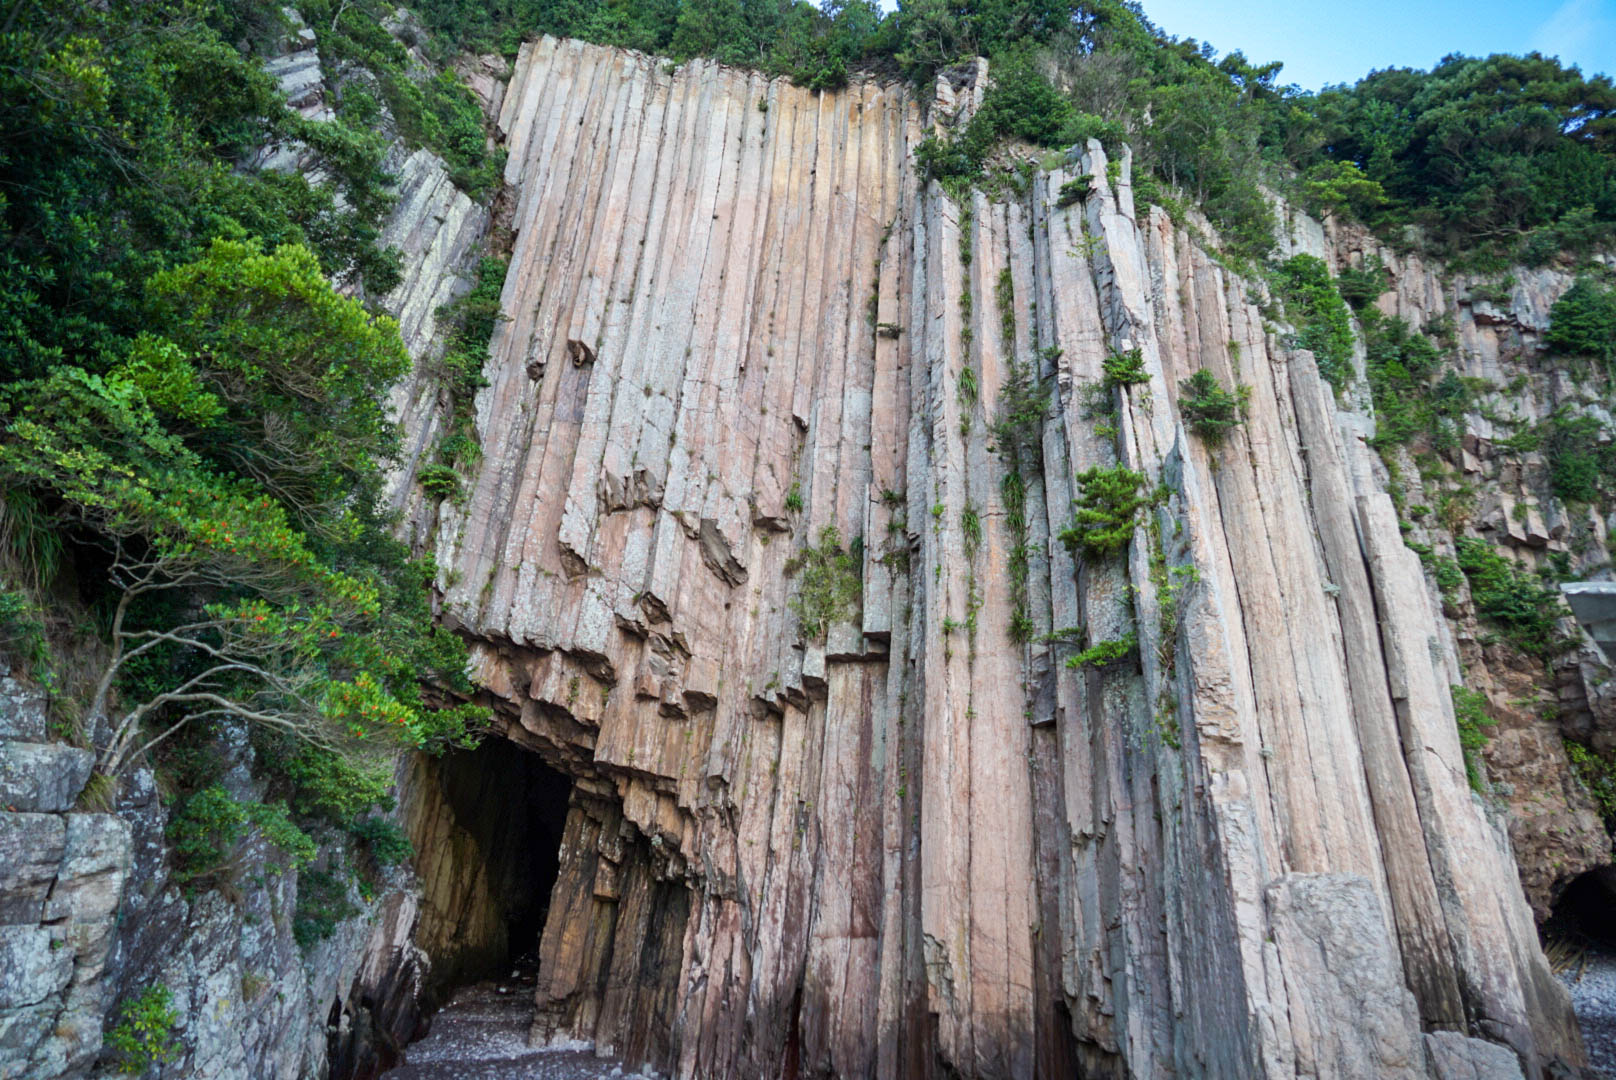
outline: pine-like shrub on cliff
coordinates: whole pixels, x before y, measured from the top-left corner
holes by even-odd
[[[1567,613],[1558,591],[1540,583],[1482,539],[1462,536],[1456,542],[1456,560],[1467,578],[1478,615],[1496,625],[1510,644],[1530,656],[1549,657],[1563,651],[1569,642],[1558,631],[1558,620]]]
[[[1151,497],[1147,494],[1148,480],[1144,475],[1122,466],[1108,468],[1096,466],[1078,474],[1079,495],[1074,502],[1073,516],[1059,534],[1061,541],[1071,550],[1091,559],[1103,559],[1121,551],[1130,543],[1142,512],[1151,505]]]
[[[1202,368],[1180,383],[1179,409],[1187,427],[1212,450],[1221,447],[1235,428],[1244,423],[1250,392],[1249,386],[1239,383],[1233,391],[1224,388],[1209,369]]]

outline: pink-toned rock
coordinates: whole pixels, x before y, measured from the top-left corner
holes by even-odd
[[[1423,1029],[1457,1028],[1511,1047],[1532,1079],[1583,1056],[1565,996],[1548,976],[1508,847],[1470,791],[1449,701],[1454,640],[1399,529],[1363,414],[1342,409],[1307,354],[1289,354],[1263,321],[1261,288],[1232,275],[1161,211],[1134,206],[1129,156],[1113,174],[1096,142],[1007,202],[970,191],[958,203],[917,174],[912,151],[936,119],[981,101],[986,64],[946,72],[931,103],[868,79],[825,95],[696,60],[674,68],[632,53],[546,38],[523,45],[499,111],[516,211],[514,248],[477,420],[485,454],[463,509],[442,507],[436,540],[447,617],[478,641],[478,672],[513,734],[577,782],[543,944],[535,1038],[578,1037],[689,1076],[1425,1076]],[[1123,553],[1087,559],[1060,543],[1081,470],[1122,464],[1160,493]],[[1457,295],[1430,266],[1386,252],[1366,236],[1286,210],[1290,244],[1341,264],[1374,252],[1395,266],[1386,310],[1423,324]],[[1185,427],[1179,384],[1200,368],[1251,387],[1249,419],[1220,450]],[[1458,318],[1467,374],[1497,379],[1510,362],[1506,334],[1536,332],[1531,312],[1508,324]],[[1052,392],[1046,416],[1006,430],[999,394],[1023,364]],[[1149,383],[1096,391],[1108,353],[1138,349]],[[1075,670],[1066,660],[1107,639],[1135,643],[1119,662]],[[1519,303],[1534,310],[1562,283],[1531,278]],[[1088,199],[1056,207],[1061,183],[1087,174]],[[1528,512],[1522,539],[1548,533]]]

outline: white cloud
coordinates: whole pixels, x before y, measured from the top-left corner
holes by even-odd
[[[1612,18],[1607,0],[1566,0],[1535,32],[1530,43],[1531,48],[1572,63],[1582,63],[1586,68],[1601,50],[1601,45],[1608,44],[1611,34],[1616,31],[1616,19]]]

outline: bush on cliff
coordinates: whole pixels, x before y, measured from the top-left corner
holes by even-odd
[[[1224,388],[1209,369],[1202,368],[1180,383],[1179,408],[1187,427],[1212,450],[1221,447],[1235,428],[1244,423],[1251,387],[1239,383],[1232,391]]]
[[[1059,534],[1061,541],[1072,551],[1091,559],[1103,559],[1123,550],[1131,540],[1143,511],[1151,505],[1151,497],[1145,493],[1149,482],[1144,475],[1122,466],[1108,468],[1096,466],[1078,474],[1079,496],[1074,502],[1073,516]]]
[[[1583,357],[1606,361],[1616,358],[1616,291],[1606,288],[1587,278],[1579,278],[1552,306],[1550,312],[1550,326],[1544,337],[1545,344],[1552,350],[1574,357]]]

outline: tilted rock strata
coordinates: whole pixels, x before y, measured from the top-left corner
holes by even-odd
[[[467,502],[441,506],[437,548],[448,617],[476,640],[480,678],[500,700],[509,735],[575,777],[575,797],[544,942],[535,1038],[577,1037],[696,1076],[821,1075],[1422,1076],[1441,1062],[1493,1060],[1464,1035],[1508,1045],[1531,1077],[1583,1055],[1564,992],[1549,977],[1507,845],[1468,788],[1447,692],[1458,662],[1353,413],[1341,412],[1308,354],[1288,352],[1265,327],[1254,292],[1159,212],[1135,213],[1126,158],[1110,167],[1097,144],[1002,202],[973,191],[957,204],[913,171],[924,111],[904,90],[864,81],[823,96],[701,61],[674,68],[636,54],[546,38],[524,46],[500,110],[516,201],[514,249],[478,419],[485,454]],[[1076,562],[1059,540],[1081,469],[1122,462],[1166,489],[1124,557]],[[996,403],[1015,362],[1031,364],[1056,392],[1025,495],[1026,535],[1008,532]],[[804,553],[832,527],[860,558],[861,604],[821,636],[803,622]],[[1199,368],[1252,385],[1249,422],[1215,453],[1184,431],[1178,382]],[[1150,377],[1100,419],[1085,405],[1108,351],[1138,348]],[[1136,660],[1077,671],[1043,634],[1081,625],[1090,643],[1137,635]],[[926,116],[972,108],[984,80],[940,84]],[[1023,543],[1034,642],[1009,638]],[[1060,208],[1055,193],[1087,175],[1088,197]]]
[[[1574,281],[1562,270],[1514,268],[1508,302],[1481,300],[1483,280],[1450,280],[1416,255],[1399,255],[1357,226],[1321,225],[1292,213],[1280,238],[1286,249],[1323,257],[1334,271],[1379,258],[1390,272],[1392,288],[1376,302],[1381,313],[1422,329],[1452,319],[1451,364],[1477,388],[1452,475],[1445,481],[1432,481],[1408,450],[1396,450],[1405,502],[1418,520],[1401,524],[1410,542],[1426,545],[1439,557],[1453,557],[1455,536],[1442,514],[1415,512],[1417,506],[1440,508],[1451,492],[1458,507],[1475,506],[1461,519],[1467,532],[1482,536],[1525,566],[1609,576],[1611,530],[1616,524],[1593,507],[1569,508],[1553,496],[1544,454],[1509,450],[1505,441],[1556,413],[1595,418],[1610,432],[1611,420],[1597,376],[1561,358],[1541,355],[1541,342],[1553,303]],[[1562,739],[1573,738],[1601,752],[1616,750],[1616,681],[1595,646],[1587,640],[1545,664],[1512,648],[1469,613],[1467,584],[1459,583],[1454,601],[1442,598],[1433,584],[1426,588],[1434,604],[1447,605],[1450,621],[1437,627],[1457,663],[1449,676],[1486,696],[1494,727],[1483,750],[1490,793],[1509,809],[1505,819],[1527,897],[1541,922],[1559,894],[1579,874],[1612,861],[1611,837],[1567,761]],[[1367,398],[1360,384],[1347,396]]]

